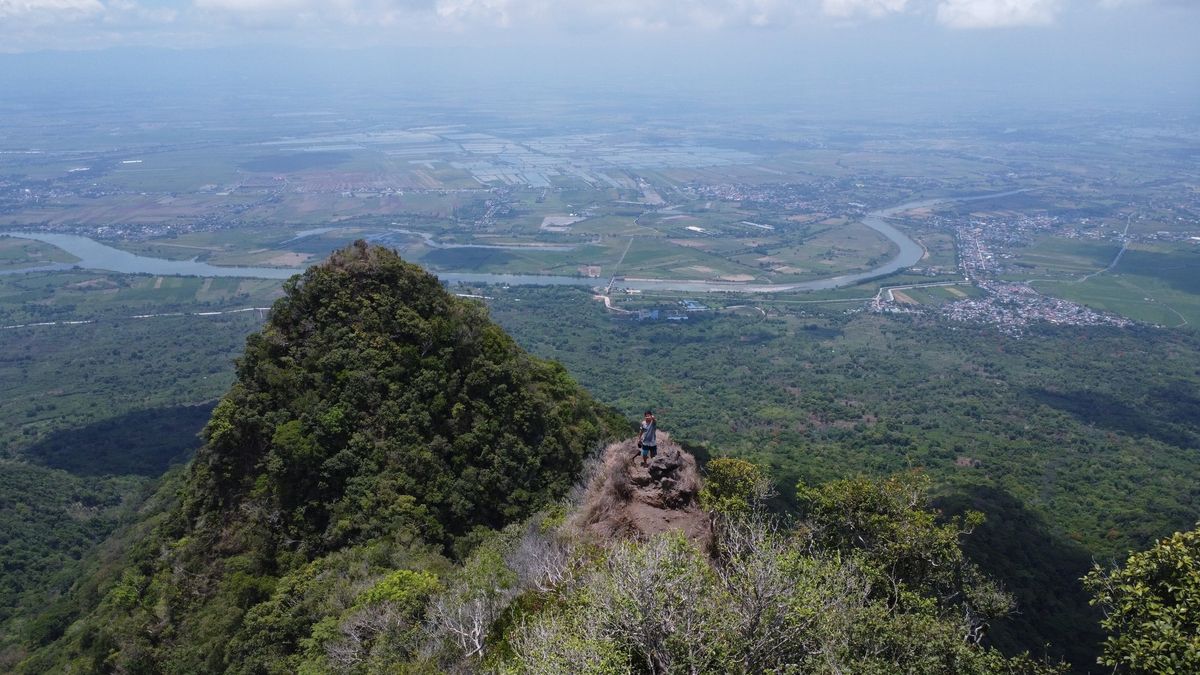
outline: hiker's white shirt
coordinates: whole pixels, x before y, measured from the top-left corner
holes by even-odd
[[[644,419],[641,423],[641,435],[640,439],[643,446],[649,446],[656,447],[656,422],[654,421],[647,423]]]

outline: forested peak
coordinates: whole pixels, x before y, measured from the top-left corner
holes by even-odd
[[[451,296],[433,276],[388,250],[358,241],[287,283],[262,332],[249,338],[236,383],[215,409],[194,469],[197,492],[188,509],[193,523],[212,510],[228,515],[230,504],[249,501],[266,511],[287,539],[316,550],[379,534],[403,523],[433,541],[448,542],[478,526],[495,527],[525,515],[568,488],[579,472],[583,457],[620,424],[573,382],[561,367],[529,356],[489,319],[481,304]]]
[[[425,319],[473,304],[462,302],[447,293],[436,278],[418,266],[405,261],[393,250],[359,240],[333,253],[326,262],[314,266],[284,284],[285,296],[273,306],[269,323],[270,327],[288,334],[315,328],[317,323],[328,322],[334,325],[371,319],[400,318],[379,316],[379,311],[386,308],[403,309]],[[379,323],[358,326],[365,329],[383,328]]]
[[[796,488],[797,515],[770,512],[773,489],[763,469],[741,459],[715,458],[704,467],[661,431],[656,455],[643,465],[627,422],[597,403],[556,364],[531,357],[490,320],[482,304],[452,296],[430,275],[390,251],[358,242],[287,283],[262,331],[248,338],[234,384],[215,408],[191,467],[164,483],[155,509],[128,531],[123,554],[73,591],[71,622],[21,664],[21,672],[299,672],[726,673],[792,672],[1055,673],[1061,669],[1020,656],[1010,658],[983,644],[989,620],[1011,611],[1011,598],[964,557],[958,543],[979,518],[941,520],[927,508],[928,480],[915,473],[879,481],[864,478]],[[605,448],[575,501],[562,499],[584,474],[584,459]]]

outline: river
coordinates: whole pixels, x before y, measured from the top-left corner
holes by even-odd
[[[663,291],[769,293],[795,291],[827,290],[853,285],[892,274],[917,263],[924,254],[924,248],[887,222],[887,218],[904,211],[943,203],[974,201],[1001,197],[1028,191],[1015,190],[1006,192],[968,197],[920,200],[868,213],[861,222],[896,244],[899,250],[892,259],[868,271],[794,283],[768,284],[698,280],[664,280],[630,279],[619,282],[625,288]],[[58,264],[0,272],[5,274],[69,269],[73,267],[136,274],[285,279],[304,270],[295,268],[243,267],[218,266],[193,260],[182,261],[142,256],[111,247],[84,236],[56,233],[11,231],[0,234],[41,241],[57,247],[80,259],[74,264]],[[595,278],[525,274],[433,272],[444,282],[520,285],[549,285],[598,286],[604,282]]]

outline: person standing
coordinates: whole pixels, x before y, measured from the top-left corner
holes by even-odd
[[[644,418],[640,425],[640,429],[638,437],[638,444],[642,461],[642,465],[646,467],[648,459],[654,459],[657,455],[656,424],[656,418],[651,410],[645,410]]]

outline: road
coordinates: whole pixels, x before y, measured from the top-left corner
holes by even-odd
[[[1107,273],[1116,267],[1126,252],[1130,242],[1128,236],[1128,231],[1130,227],[1132,215],[1126,217],[1128,218],[1122,234],[1122,240],[1123,244],[1109,265],[1103,269],[1089,274],[1075,281],[1077,283],[1082,283],[1101,274]]]
[[[0,326],[0,330],[19,329],[24,328],[49,326],[84,325],[106,322],[124,322],[156,318],[193,316],[194,317],[207,317],[252,312],[261,312],[270,311],[269,307],[250,307],[231,310],[199,312],[181,312],[133,315],[125,317],[106,318],[84,320],[41,322]]]
[[[605,295],[607,296],[611,294],[611,291],[616,279],[617,274],[616,274],[629,251],[634,241],[634,237],[631,237],[627,245],[619,259],[613,267],[612,274],[610,281],[606,288]]]

